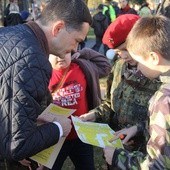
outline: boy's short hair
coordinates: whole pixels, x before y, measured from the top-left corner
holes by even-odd
[[[128,51],[134,53],[132,54],[143,56],[143,58],[147,58],[147,57],[150,52],[154,52],[158,53],[164,58],[168,60],[170,60],[170,19],[167,18],[163,16],[152,16],[150,17],[144,17],[140,19],[136,22],[134,26],[130,32],[126,40],[127,44],[127,47]]]
[[[46,6],[43,10],[39,18],[38,19],[41,23],[43,25],[47,25],[53,22],[58,20],[62,20],[65,22],[66,26],[68,29],[71,28],[77,30],[81,30],[81,27],[84,22],[89,23],[90,26],[92,22],[92,18],[89,10],[87,6],[83,0],[51,0]]]

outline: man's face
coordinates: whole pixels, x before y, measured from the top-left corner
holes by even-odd
[[[62,58],[64,58],[67,53],[71,53],[73,51],[77,51],[78,45],[78,44],[84,40],[88,32],[89,28],[89,24],[87,23],[83,23],[81,31],[73,30],[68,31],[66,27],[65,27],[58,32],[57,36],[54,37],[51,44],[50,49],[50,53],[55,54],[53,55],[60,56]]]
[[[144,57],[136,55],[132,53],[130,53],[130,54],[134,60],[136,60],[138,63],[138,70],[140,70],[143,74],[144,75],[150,79],[152,79],[157,78],[160,74],[159,70],[158,72],[156,68],[156,67],[153,63],[152,59],[148,57],[148,59],[145,59]]]
[[[128,2],[127,0],[119,0],[120,7],[123,9],[124,8],[127,6]]]

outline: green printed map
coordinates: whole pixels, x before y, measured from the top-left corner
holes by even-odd
[[[104,148],[107,146],[118,148],[123,148],[123,146],[121,140],[119,139],[116,140],[111,143],[108,141],[114,137],[114,131],[106,124],[97,123],[91,122],[84,122],[79,119],[79,118],[72,116],[71,116],[75,129],[78,135],[78,136],[82,142],[90,144],[96,146]]]

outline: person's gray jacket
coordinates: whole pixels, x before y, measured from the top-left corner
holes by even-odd
[[[43,125],[37,126],[36,120],[38,116],[50,102],[47,99],[48,89],[48,85],[52,69],[48,59],[48,47],[47,40],[43,32],[35,22],[29,25],[25,24],[12,27],[0,28],[0,102],[0,153],[4,158],[17,161],[29,157],[46,148],[58,142],[59,136],[59,128],[53,123],[48,123]]]

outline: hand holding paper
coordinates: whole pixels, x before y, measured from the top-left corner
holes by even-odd
[[[54,121],[52,122],[56,122],[55,121],[59,123],[61,125],[63,132],[63,137],[66,137],[70,132],[72,127],[71,122],[72,121],[68,118],[62,117],[64,118],[58,117],[54,118]]]
[[[110,143],[109,141],[113,138],[114,131],[106,124],[97,123],[91,122],[84,122],[80,119],[76,117],[72,116],[71,116],[75,129],[78,135],[78,136],[82,142],[87,143],[92,145],[97,146],[104,148],[107,146],[118,148],[123,148],[123,146],[120,139],[118,139]]]
[[[43,112],[39,117],[39,120],[43,120],[45,124],[45,122],[52,122],[56,121],[57,122],[62,126],[64,134],[62,135],[67,136],[71,128],[71,120],[67,118],[71,115],[71,114],[75,112],[75,109],[69,109],[63,108],[53,104],[50,104]],[[31,159],[51,169],[58,155],[63,144],[65,140],[65,137],[61,137],[57,144],[54,145],[49,148],[42,151],[31,157]]]
[[[91,112],[84,114],[79,117],[82,121],[90,121],[94,122],[96,119],[95,112]]]

